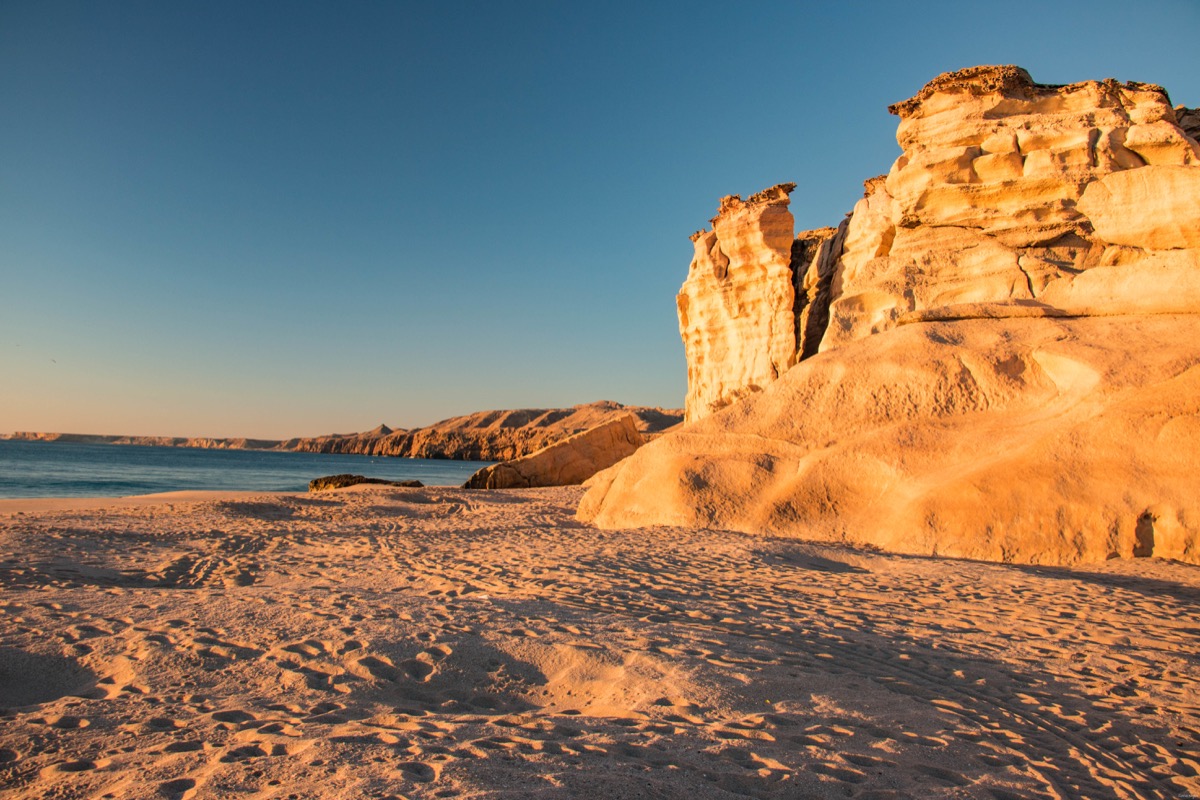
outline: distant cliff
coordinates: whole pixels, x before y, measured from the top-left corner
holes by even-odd
[[[550,444],[629,414],[635,416],[639,433],[649,438],[682,422],[682,410],[626,406],[607,400],[561,409],[532,409],[485,411],[447,419],[429,426],[409,430],[393,429],[384,425],[367,432],[275,440],[237,438],[173,437],[22,432],[0,437],[12,440],[153,446],[188,447],[206,449],[244,449],[462,460],[504,461],[530,454]]]

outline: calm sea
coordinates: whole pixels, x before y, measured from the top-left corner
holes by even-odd
[[[0,440],[0,498],[120,496],[184,490],[306,491],[309,479],[328,475],[350,473],[392,480],[417,479],[428,485],[461,485],[469,476],[489,462],[477,462],[281,452],[35,442]]]

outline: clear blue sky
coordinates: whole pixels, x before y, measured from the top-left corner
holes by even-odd
[[[1164,84],[1177,104],[1200,105],[1200,4],[1194,0],[980,4],[962,2],[710,3],[429,2],[0,2],[0,429],[275,437],[370,429],[380,422],[407,427],[486,408],[554,407],[607,398],[630,404],[682,406],[687,377],[673,303],[692,253],[688,235],[707,224],[721,196],[795,180],[792,206],[799,229],[837,223],[859,197],[863,179],[885,172],[898,152],[887,104],[909,97],[940,72],[986,63],[1016,63],[1047,84],[1110,77]]]

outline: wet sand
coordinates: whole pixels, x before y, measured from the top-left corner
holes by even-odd
[[[325,494],[202,494],[101,501],[0,501],[0,797],[13,798],[774,798],[1200,797],[1200,569],[1152,558],[1063,569],[910,557],[698,529],[596,530],[573,520],[580,489],[479,492],[356,487]]]

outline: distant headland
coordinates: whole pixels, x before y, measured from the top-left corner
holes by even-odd
[[[599,401],[567,408],[482,411],[446,419],[428,426],[410,429],[394,429],[382,424],[371,431],[277,440],[244,438],[180,437],[37,432],[16,432],[0,437],[7,440],[75,443],[280,451],[482,461],[507,461],[528,455],[544,447],[627,415],[633,415],[643,437],[650,438],[682,422],[683,410],[628,406],[610,401]]]

